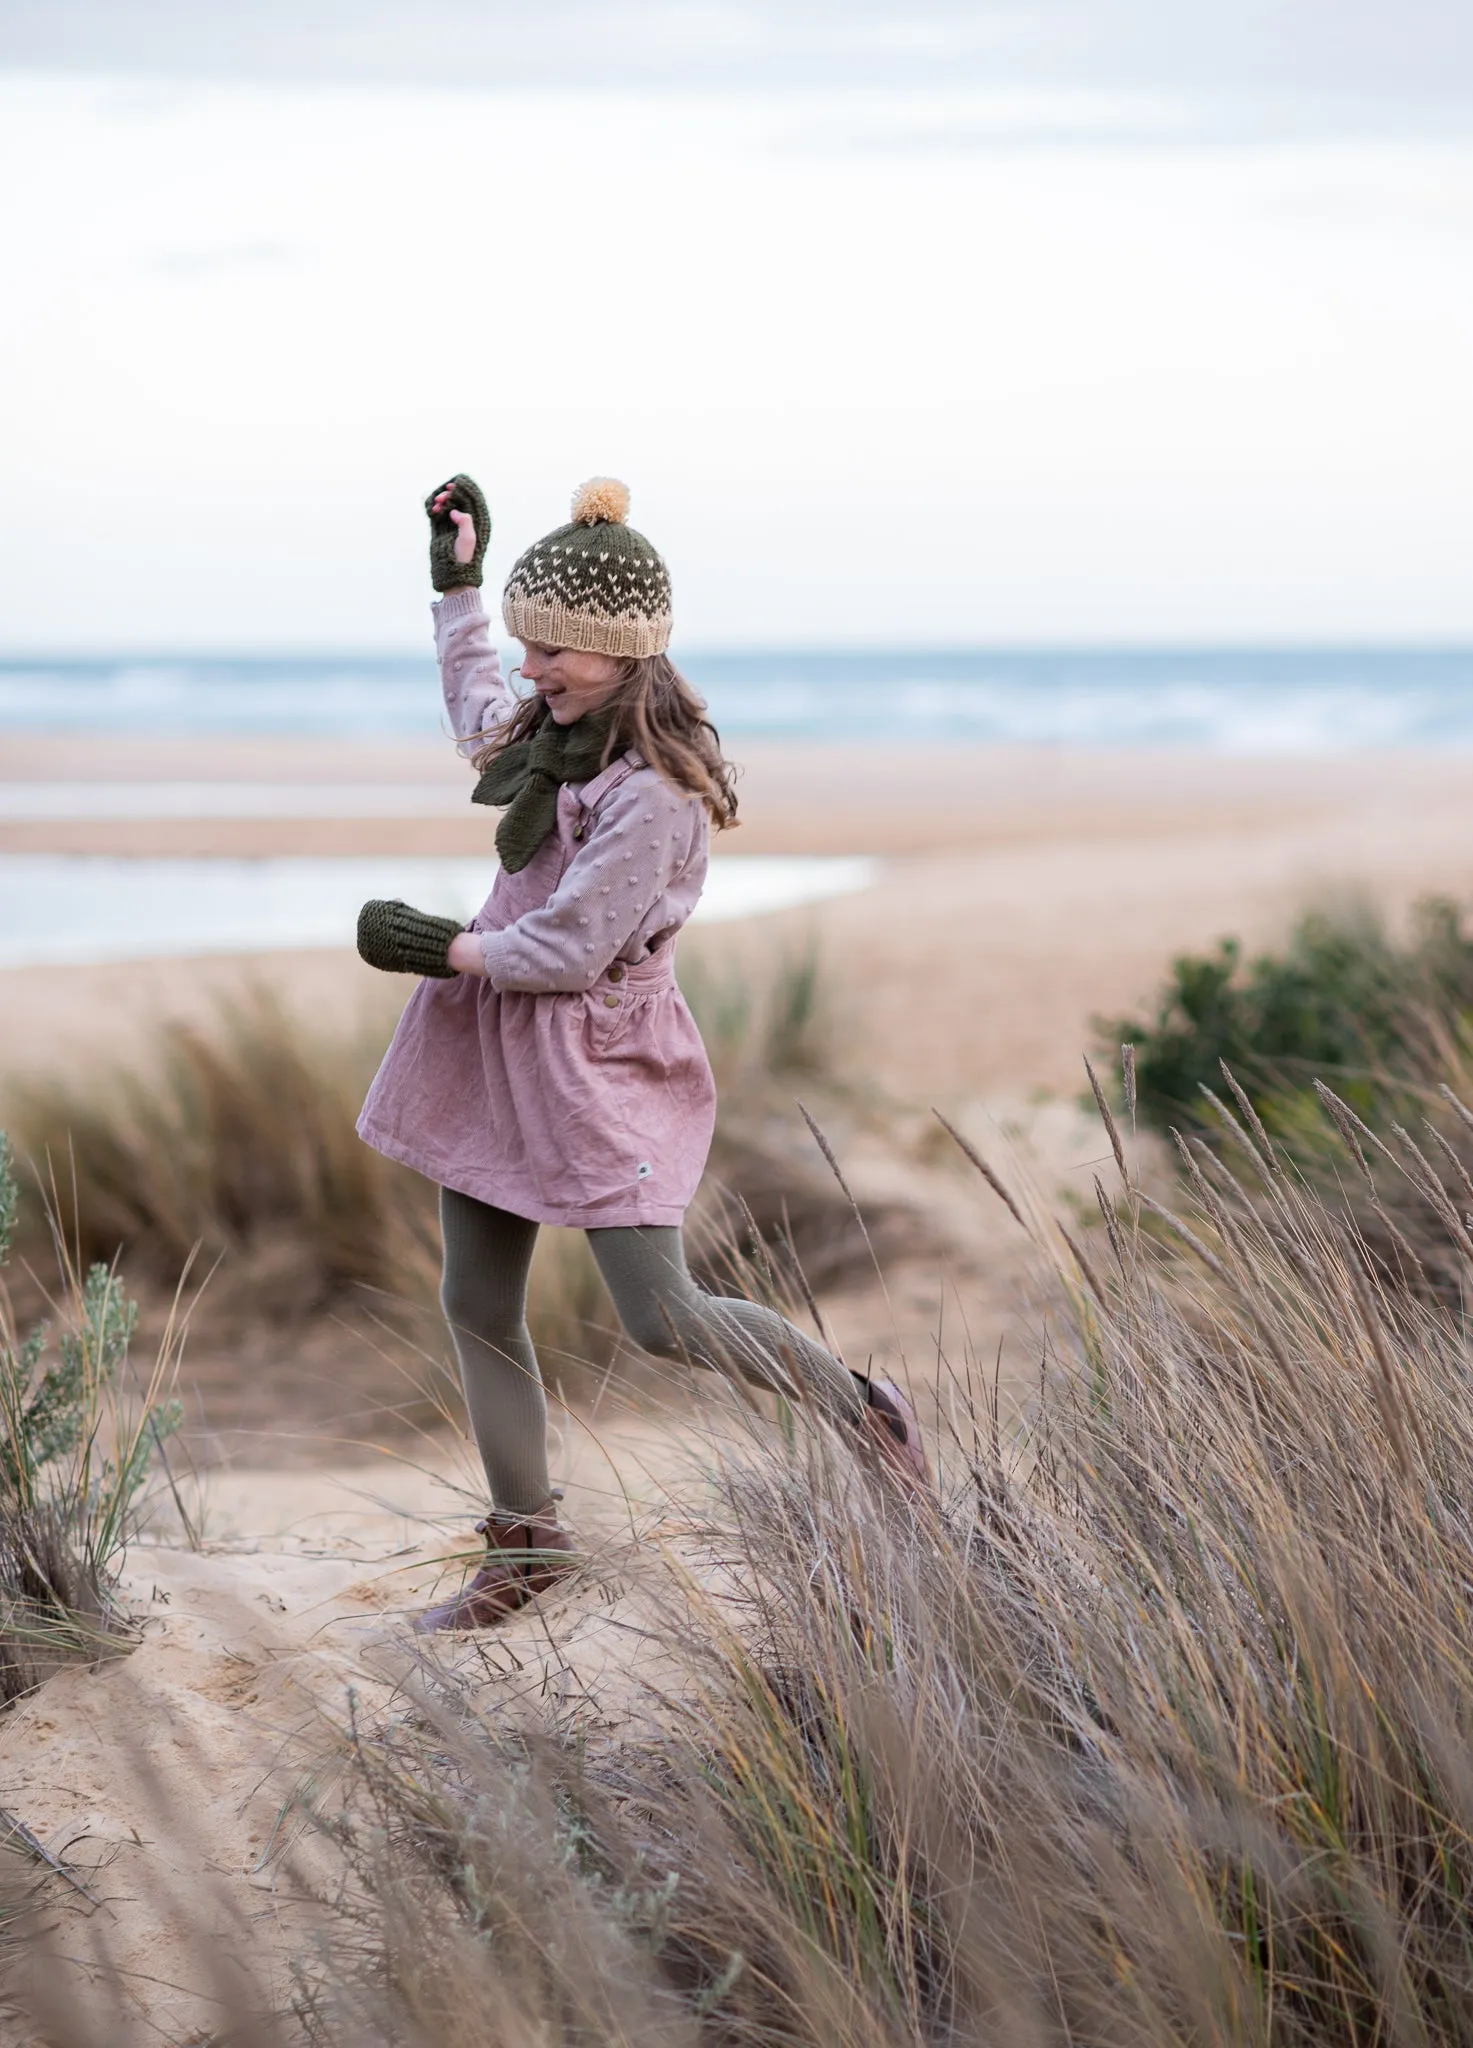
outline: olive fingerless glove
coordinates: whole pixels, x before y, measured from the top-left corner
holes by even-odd
[[[462,587],[480,587],[482,583],[482,564],[491,533],[491,518],[483,493],[470,477],[459,473],[431,492],[424,502],[430,521],[430,567],[433,589],[442,593]],[[452,507],[472,516],[477,544],[470,563],[461,563],[454,558],[458,529],[450,515]],[[452,494],[444,509],[437,514],[432,508],[437,497],[447,489]]]
[[[401,901],[374,899],[363,905],[357,922],[357,950],[365,962],[380,971],[438,978],[456,978],[456,970],[448,966],[448,949],[453,938],[466,928],[458,921],[425,913]]]

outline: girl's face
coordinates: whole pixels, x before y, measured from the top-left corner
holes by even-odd
[[[622,664],[618,657],[592,652],[556,648],[525,641],[521,672],[543,698],[555,723],[565,726],[602,707],[616,691],[621,677]]]

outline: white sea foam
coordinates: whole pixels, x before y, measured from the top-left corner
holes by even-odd
[[[684,654],[682,660],[726,738],[760,734],[1084,746],[1167,746],[1237,752],[1311,753],[1394,746],[1473,746],[1473,649],[869,652],[774,651],[748,654]],[[48,727],[102,733],[433,735],[443,727],[438,687],[429,658],[311,658],[0,663],[0,730]]]

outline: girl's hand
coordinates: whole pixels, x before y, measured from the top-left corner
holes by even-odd
[[[487,971],[478,935],[463,931],[451,940],[447,954],[447,965],[457,973],[485,978]]]
[[[458,529],[453,552],[454,561],[459,565],[465,565],[471,562],[475,552],[477,539],[474,520],[470,514],[450,504],[451,492],[446,488],[435,499],[431,510],[437,515],[448,510],[448,516]]]
[[[442,592],[465,587],[481,587],[482,563],[491,532],[491,518],[483,495],[470,477],[459,473],[428,495],[424,503],[431,525],[430,552],[431,579],[435,590]]]
[[[363,905],[359,914],[356,937],[359,954],[367,964],[383,972],[406,973],[435,978],[455,978],[456,970],[449,965],[448,952],[452,940],[462,934],[463,927],[455,920],[423,912],[399,900],[374,899]]]

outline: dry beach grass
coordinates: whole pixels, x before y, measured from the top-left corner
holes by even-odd
[[[330,1314],[376,1323],[381,1339],[437,1337],[439,1239],[434,1187],[358,1141],[354,1120],[394,1025],[398,989],[348,1031],[313,1025],[258,983],[198,1023],[164,1022],[147,1062],[95,1064],[76,1074],[44,1074],[0,1088],[0,1127],[9,1127],[33,1194],[21,1251],[42,1264],[51,1233],[46,1198],[60,1211],[71,1256],[82,1267],[123,1259],[133,1280],[161,1301],[188,1265],[208,1275],[192,1319],[195,1335],[229,1342],[268,1325],[291,1331]],[[815,949],[777,954],[763,979],[692,964],[685,981],[718,1077],[721,1107],[706,1189],[690,1228],[697,1268],[799,1303],[798,1274],[826,1289],[870,1268],[876,1243],[893,1248],[906,1239],[904,1204],[884,1201],[862,1229],[786,1102],[802,1089],[820,1110],[851,1092],[834,1067],[832,995]],[[550,1380],[584,1395],[613,1360],[618,1338],[581,1232],[545,1231],[535,1261],[529,1319]]]
[[[1473,1972],[1464,1902],[1473,1872],[1469,1765],[1473,1428],[1468,1341],[1461,1313],[1387,1288],[1361,1250],[1347,1208],[1308,1187],[1249,1117],[1236,1118],[1231,1160],[1195,1149],[1176,1221],[1142,1198],[1124,1149],[1087,1248],[1006,1181],[1001,1191],[1056,1273],[1055,1311],[1038,1337],[1041,1390],[1021,1433],[996,1426],[983,1360],[947,1360],[954,1431],[940,1506],[913,1509],[801,1417],[776,1436],[725,1412],[704,1461],[545,1615],[545,1654],[525,1630],[486,1657],[418,1662],[377,1643],[359,1687],[297,1803],[342,1882],[317,1874],[316,1934],[256,2038],[408,2043],[948,2043],[1437,2043],[1473,2040]],[[654,1659],[623,1657],[594,1675],[556,1648],[597,1605]],[[55,2041],[100,2040],[81,2015]]]

